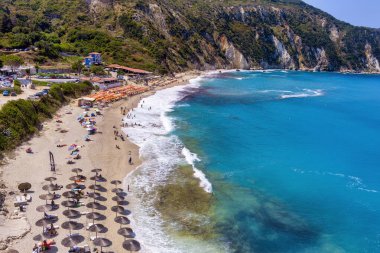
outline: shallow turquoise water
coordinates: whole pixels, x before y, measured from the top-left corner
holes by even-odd
[[[217,231],[222,241],[228,244],[231,252],[373,252],[380,252],[380,76],[275,71],[265,72],[234,72],[221,74],[203,79],[201,88],[178,103],[171,115],[175,120],[176,128],[175,132],[191,152],[197,153],[201,161],[195,165],[204,171],[212,185],[216,201],[214,208]]]

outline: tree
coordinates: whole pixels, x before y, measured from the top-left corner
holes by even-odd
[[[15,69],[19,67],[23,64],[24,64],[24,60],[20,57],[16,55],[5,55],[2,60],[3,60],[4,64],[4,65],[12,67],[11,68],[11,69],[13,73]]]
[[[36,73],[38,74],[39,72],[40,67],[37,63],[35,66]]]
[[[106,74],[103,67],[94,65],[93,64],[90,68],[90,72],[94,74],[95,75],[104,75]]]
[[[76,61],[76,62],[72,64],[71,69],[79,75],[80,75],[84,67],[81,60],[80,60]]]

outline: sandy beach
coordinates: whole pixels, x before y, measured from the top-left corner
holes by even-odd
[[[178,75],[161,86],[143,94],[138,95],[114,103],[102,110],[102,116],[96,116],[98,133],[91,136],[91,142],[85,142],[84,137],[88,133],[76,120],[78,116],[83,113],[83,109],[79,108],[76,100],[61,108],[53,119],[44,123],[42,131],[28,142],[19,147],[16,151],[7,156],[5,163],[1,168],[1,177],[7,193],[5,204],[9,212],[6,216],[0,216],[0,252],[8,247],[23,252],[32,252],[33,245],[41,240],[42,227],[35,226],[36,221],[43,218],[43,212],[36,211],[37,207],[46,203],[38,197],[48,192],[42,190],[42,186],[49,183],[43,179],[51,176],[56,177],[59,185],[65,186],[73,182],[68,179],[76,174],[70,171],[74,168],[81,168],[87,179],[84,183],[87,187],[94,182],[88,179],[95,174],[90,171],[95,168],[102,168],[101,175],[108,181],[100,184],[109,190],[101,194],[104,198],[100,203],[108,208],[99,212],[108,218],[95,223],[102,223],[107,229],[106,233],[98,234],[98,237],[103,237],[112,241],[112,246],[103,249],[108,252],[122,252],[123,237],[116,233],[121,226],[114,221],[115,213],[111,211],[111,207],[117,204],[111,198],[116,195],[110,190],[115,186],[109,183],[113,180],[123,180],[127,174],[134,170],[140,164],[138,147],[126,139],[122,141],[119,137],[115,141],[114,130],[120,131],[120,125],[123,116],[119,108],[124,107],[128,111],[136,106],[142,97],[150,96],[158,89],[183,84],[200,74],[196,72],[191,72]],[[58,209],[47,213],[58,216],[57,229],[58,235],[52,239],[56,242],[48,252],[67,252],[68,248],[62,246],[61,242],[70,232],[62,228],[60,224],[69,220],[62,213],[66,208],[60,205]],[[30,182],[32,186],[29,194],[33,199],[27,204],[25,212],[20,212],[18,207],[14,206],[13,202],[16,195],[20,195],[17,186],[23,182]],[[85,227],[72,233],[78,233],[85,237],[84,241],[77,245],[81,246],[88,245],[93,251],[94,247],[90,239],[95,233],[87,232],[86,227],[90,221],[83,214],[77,221]],[[72,143],[79,146],[81,159],[75,160],[75,164],[67,165],[69,153],[68,148]],[[56,166],[56,172],[50,172],[49,150],[53,153]],[[126,202],[124,216],[135,211],[131,203]],[[74,209],[83,213],[92,211],[85,206]],[[62,196],[54,202],[58,204],[67,199]],[[89,198],[83,198],[84,205],[93,200]],[[28,146],[33,150],[32,154],[25,153]],[[61,194],[68,190],[64,188],[55,194]],[[56,146],[60,144],[69,146],[61,147]],[[131,156],[133,164],[128,163]],[[86,188],[84,192],[92,190]],[[62,133],[61,129],[68,131]],[[140,235],[136,235],[136,241]],[[122,187],[127,190],[127,186]]]

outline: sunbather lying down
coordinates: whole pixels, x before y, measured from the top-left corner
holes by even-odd
[[[57,147],[59,147],[59,148],[67,146],[67,144],[58,144]]]

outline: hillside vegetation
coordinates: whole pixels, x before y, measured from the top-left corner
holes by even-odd
[[[336,71],[341,70],[379,72],[380,46],[380,31],[375,29],[356,27],[337,20],[331,16],[298,0],[227,0],[223,1],[203,0],[51,0],[2,0],[0,4],[0,48],[23,48],[34,46],[39,49],[33,55],[33,61],[41,64],[51,61],[59,62],[69,55],[83,56],[92,51],[98,51],[102,53],[106,62],[112,62],[159,72],[173,72],[187,69],[242,68],[271,68],[310,69]]]

